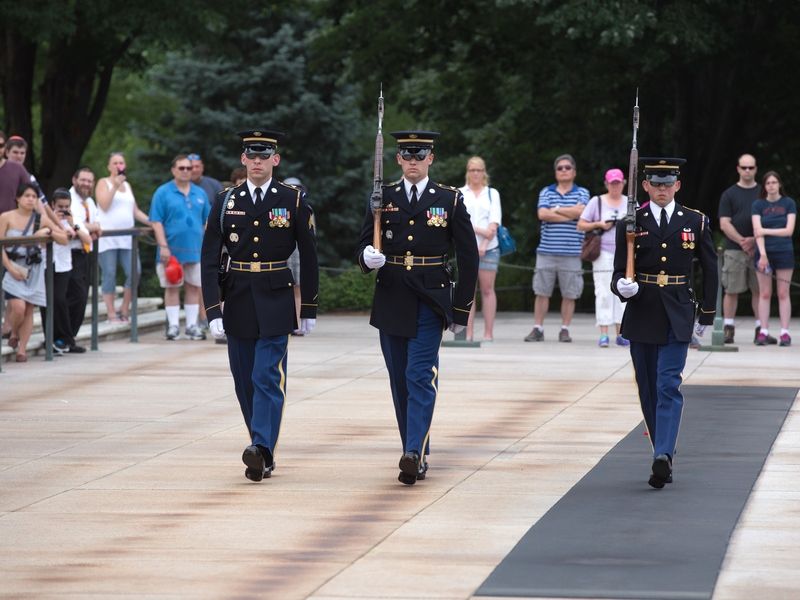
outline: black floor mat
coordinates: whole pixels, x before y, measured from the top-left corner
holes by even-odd
[[[637,427],[616,446],[527,532],[475,594],[479,596],[492,596],[642,599],[706,599],[711,597],[729,539],[798,389],[719,386],[682,386],[685,402],[674,467],[674,482],[657,491],[647,485],[651,461],[651,447],[643,434],[644,424]]]

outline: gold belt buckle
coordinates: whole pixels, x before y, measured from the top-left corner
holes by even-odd
[[[409,269],[413,266],[414,262],[414,257],[412,256],[407,255],[403,257],[403,265],[408,269]]]
[[[663,287],[668,284],[668,275],[659,273],[657,276],[657,279],[656,283],[661,287]]]
[[[261,262],[257,261],[253,261],[255,262],[250,262],[250,271],[253,272],[257,272],[255,273],[261,272]]]

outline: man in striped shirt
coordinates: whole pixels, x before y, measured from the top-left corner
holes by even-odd
[[[573,317],[576,299],[580,297],[583,290],[582,268],[580,254],[584,233],[577,230],[577,222],[589,199],[588,189],[575,185],[576,165],[574,158],[567,153],[557,157],[554,162],[556,183],[541,189],[538,202],[538,217],[541,223],[540,243],[537,248],[536,265],[533,281],[533,290],[535,295],[534,316],[534,328],[525,338],[526,342],[544,340],[543,322],[549,308],[550,299],[557,279],[562,298],[561,307],[562,324],[558,340],[562,342],[572,342],[568,328]]]

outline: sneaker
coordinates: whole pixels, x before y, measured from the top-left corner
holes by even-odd
[[[780,339],[779,346],[784,347],[790,346],[791,344],[791,338],[789,334],[787,333],[783,333],[785,334],[781,334]]]
[[[758,341],[760,333],[761,327],[757,326],[755,329],[755,333],[754,342],[757,345],[774,345],[778,343],[778,340],[774,337],[770,335],[766,335],[766,344],[758,344]]]
[[[199,320],[197,325],[200,330],[204,332],[208,332],[209,330],[209,324],[207,319],[201,319],[203,320]]]
[[[534,327],[532,330],[524,339],[525,342],[539,342],[544,341],[544,335],[543,330]]]
[[[71,353],[84,353],[87,351],[85,347],[77,345],[78,344],[74,344],[70,346],[69,345],[68,352]]]
[[[59,339],[53,342],[53,350],[55,354],[60,355],[67,353],[69,349],[65,342]]]
[[[755,328],[754,339],[753,341],[755,345],[756,341],[757,342],[760,331],[760,326],[756,326]]]
[[[179,339],[180,335],[179,327],[176,325],[171,325],[167,327],[166,336],[166,340],[174,340]]]
[[[768,336],[765,334],[759,332],[757,336],[756,337],[755,345],[760,346],[764,346],[768,345]]]
[[[562,328],[559,333],[559,342],[571,343],[572,342],[572,338],[570,337],[568,329]]]
[[[206,340],[206,335],[197,325],[193,325],[185,329],[185,336],[190,340]]]
[[[598,342],[598,346],[602,348],[606,348],[609,347],[609,337],[606,335],[601,335]]]
[[[626,347],[630,346],[630,341],[626,338],[620,335],[616,335],[616,345],[619,346]]]
[[[724,337],[724,344],[734,344],[735,325],[724,325],[723,329]]]

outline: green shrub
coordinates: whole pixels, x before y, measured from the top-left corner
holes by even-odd
[[[365,276],[356,266],[343,271],[330,269],[320,269],[319,276],[319,312],[344,311],[359,311],[370,310],[372,303],[375,277],[374,273]]]

